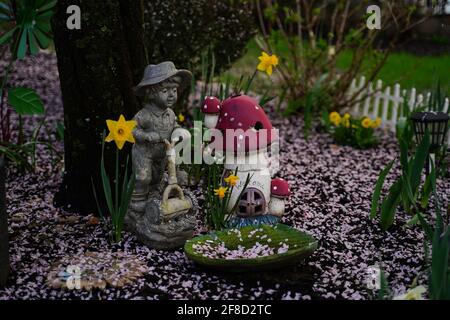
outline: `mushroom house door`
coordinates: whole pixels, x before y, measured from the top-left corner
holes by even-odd
[[[249,217],[261,215],[265,213],[266,203],[263,193],[259,190],[255,188],[247,188],[242,195],[239,201],[238,206],[237,215],[244,217]]]

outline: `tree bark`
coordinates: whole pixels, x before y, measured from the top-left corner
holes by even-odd
[[[59,0],[52,23],[64,108],[65,140],[65,169],[62,184],[59,191],[55,196],[55,204],[69,211],[84,214],[97,212],[90,179],[94,181],[99,197],[104,196],[100,184],[99,165],[100,167],[102,133],[106,129],[106,119],[117,119],[121,113],[129,120],[137,111],[139,103],[133,93],[133,88],[139,81],[146,63],[143,39],[143,12],[141,0],[113,0],[103,1],[81,0]],[[69,30],[65,24],[69,16],[66,11],[69,5],[78,5],[81,10],[81,30]],[[113,159],[114,146],[107,145],[106,159]],[[106,167],[110,173],[114,167],[109,160]],[[122,150],[123,157],[128,150]]]
[[[0,287],[5,286],[9,272],[9,248],[7,215],[6,211],[5,180],[6,178],[4,160],[2,156],[0,159]]]

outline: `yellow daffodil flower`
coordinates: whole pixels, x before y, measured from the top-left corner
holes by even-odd
[[[339,126],[339,125],[341,122],[341,116],[336,112],[331,112],[329,116],[330,122],[334,124],[335,126]]]
[[[118,149],[121,150],[126,142],[135,143],[135,140],[132,133],[137,124],[135,120],[126,121],[123,115],[120,115],[119,120],[117,121],[110,120],[106,120],[107,126],[110,132],[109,133],[105,140],[106,142],[110,142],[114,141],[116,144]]]
[[[394,300],[424,300],[423,295],[427,291],[425,287],[423,286],[418,286],[410,290],[405,294],[394,297]]]
[[[345,113],[347,114],[344,114],[342,121],[344,127],[346,128],[350,128],[350,121],[351,115],[349,113]]]
[[[221,199],[223,199],[224,198],[226,193],[228,189],[228,187],[219,187],[219,189],[214,189],[214,194],[220,198]]]
[[[270,77],[272,74],[274,66],[275,68],[278,64],[278,58],[275,54],[273,55],[269,55],[265,52],[262,52],[262,55],[257,58],[261,61],[260,62],[257,67],[257,70],[264,72],[266,72]]]
[[[230,175],[230,176],[224,179],[224,180],[228,185],[232,186],[236,186],[237,182],[239,179],[240,178],[234,175]]]
[[[382,121],[381,118],[378,117],[377,119],[372,122],[372,127],[373,129],[377,128],[381,125]]]
[[[185,121],[185,117],[181,112],[178,116],[178,120],[181,124],[182,123]]]
[[[362,127],[367,129],[370,128],[371,128],[372,124],[372,120],[366,117],[367,118],[364,118],[361,122]]]

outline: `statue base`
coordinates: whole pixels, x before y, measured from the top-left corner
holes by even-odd
[[[195,230],[196,222],[195,214],[198,207],[195,197],[190,192],[185,190],[185,197],[191,201],[192,205],[190,209],[185,211],[178,215],[168,218],[164,208],[161,194],[157,193],[149,194],[147,201],[132,201],[129,209],[125,217],[124,225],[127,230],[136,235],[139,241],[151,248],[163,250],[168,250],[178,248],[183,246],[187,240],[192,238]]]

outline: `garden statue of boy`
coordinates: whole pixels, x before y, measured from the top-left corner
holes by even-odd
[[[151,65],[146,68],[144,78],[136,88],[136,94],[142,97],[146,100],[144,108],[137,113],[134,120],[138,123],[133,133],[136,142],[133,147],[132,153],[133,163],[136,175],[136,184],[135,191],[133,195],[133,200],[146,200],[149,192],[155,191],[159,191],[160,187],[167,164],[166,146],[168,142],[172,140],[172,136],[180,136],[185,137],[189,136],[189,132],[185,129],[181,129],[176,120],[176,116],[172,109],[177,100],[178,90],[181,91],[190,85],[191,77],[191,73],[186,70],[177,70],[172,62],[164,62],[158,65]]]
[[[186,240],[192,237],[195,224],[195,219],[193,213],[196,208],[194,199],[185,196],[185,193],[178,184],[174,156],[174,145],[180,138],[185,139],[190,137],[190,133],[178,125],[174,111],[170,108],[177,102],[178,90],[182,91],[190,85],[192,74],[186,70],[177,70],[173,62],[163,62],[159,64],[147,66],[142,80],[135,89],[135,93],[144,99],[144,107],[136,115],[134,119],[138,124],[133,132],[135,140],[132,151],[133,164],[136,180],[135,188],[125,220],[126,227],[148,246],[159,249],[170,249],[183,245]],[[163,178],[168,166],[170,170],[168,179]],[[170,198],[175,192],[176,198]]]

